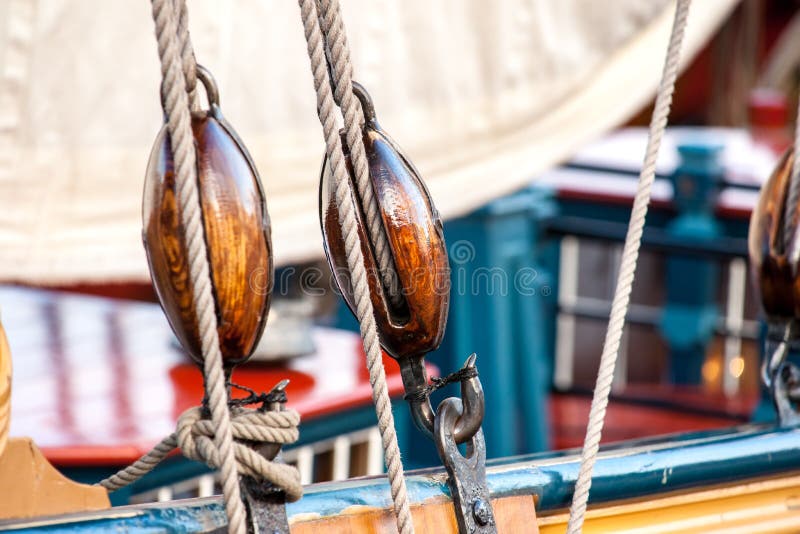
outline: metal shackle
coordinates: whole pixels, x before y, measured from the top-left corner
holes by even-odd
[[[459,413],[451,430],[457,444],[465,443],[475,435],[480,428],[485,414],[485,399],[482,385],[477,375],[476,364],[476,355],[472,354],[465,362],[462,371],[473,371],[465,374],[460,380],[461,403]],[[431,405],[429,396],[432,389],[428,384],[428,379],[423,359],[407,359],[399,362],[406,394],[405,398],[409,405],[415,426],[424,434],[430,438],[434,438],[437,413]]]

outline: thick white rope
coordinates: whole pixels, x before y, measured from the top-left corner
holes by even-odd
[[[336,206],[339,214],[354,294],[356,316],[359,321],[380,431],[398,529],[403,534],[409,534],[414,532],[400,454],[382,358],[372,303],[369,295],[368,276],[361,249],[356,218],[354,200],[337,125],[335,107],[324,49],[324,41],[318,17],[316,0],[299,0],[301,14],[317,99],[317,108],[325,139],[327,156],[335,188]],[[363,140],[359,133],[350,154],[354,154],[360,144],[363,155]],[[356,117],[345,117],[346,128],[350,129]],[[351,72],[351,67],[339,70]]]
[[[567,534],[579,534],[582,529],[592,481],[592,472],[597,456],[622,335],[631,294],[644,225],[650,199],[651,188],[654,181],[656,161],[662,138],[666,127],[679,66],[679,57],[690,4],[690,0],[678,0],[661,81],[658,89],[650,126],[647,146],[623,250],[619,272],[590,412],[582,454],[580,469],[576,482],[567,529]]]
[[[231,425],[234,439],[251,442],[248,446],[235,440],[234,447],[239,473],[261,480],[267,480],[284,491],[288,500],[295,501],[302,497],[302,487],[298,470],[291,466],[269,461],[253,449],[252,442],[279,444],[294,443],[298,438],[299,415],[295,410],[275,411],[263,411],[255,409],[236,408],[232,412]],[[203,418],[201,407],[192,407],[179,417],[176,432],[166,437],[150,451],[134,463],[108,478],[98,483],[109,491],[115,491],[136,481],[151,471],[177,447],[189,458],[216,468],[220,466],[220,457],[213,441],[215,433],[213,422]]]
[[[295,442],[298,437],[299,414],[295,410],[265,411],[242,407],[229,408],[227,382],[222,362],[204,231],[196,170],[196,156],[191,121],[189,88],[196,85],[196,65],[188,31],[188,13],[184,0],[152,0],[152,10],[162,68],[162,99],[173,157],[181,219],[184,229],[193,295],[204,360],[204,381],[211,420],[207,419],[202,408],[194,406],[179,417],[176,432],[166,437],[149,452],[131,465],[97,484],[111,491],[115,491],[136,481],[151,471],[178,446],[188,458],[219,468],[229,532],[246,534],[246,514],[240,493],[239,473],[270,482],[284,491],[288,500],[295,501],[303,495],[298,470],[291,466],[270,461],[253,448],[254,443],[284,444]],[[196,92],[192,89],[193,106],[197,105]],[[233,438],[248,443],[233,442]]]
[[[173,433],[166,437],[152,449],[133,463],[116,473],[107,478],[102,480],[96,484],[103,487],[110,492],[116,491],[138,480],[151,471],[173,451],[177,446],[177,435]]]
[[[231,533],[246,534],[246,515],[240,492],[239,479],[228,406],[228,394],[218,337],[215,300],[213,296],[196,171],[196,157],[182,52],[186,47],[180,45],[177,20],[184,7],[177,14],[172,0],[152,0],[152,13],[155,24],[159,55],[162,67],[162,98],[173,156],[181,222],[183,226],[189,266],[194,308],[197,320],[204,363],[203,368],[208,405],[215,429],[213,442],[219,456],[219,467],[225,507]],[[188,41],[188,34],[183,43]]]
[[[189,33],[188,9],[185,0],[173,0],[173,12],[178,15],[177,28],[177,34],[181,47],[181,58],[187,93],[189,99],[190,109],[194,110],[199,109],[199,104],[196,90],[197,80],[197,66],[192,44]]]
[[[342,108],[347,141],[354,170],[356,187],[360,198],[366,226],[373,248],[384,290],[395,307],[403,303],[403,296],[380,212],[370,178],[367,158],[363,146],[363,132],[364,116],[360,101],[354,96],[352,88],[352,66],[339,0],[318,0],[320,24],[331,62],[332,82],[334,89],[334,101]]]

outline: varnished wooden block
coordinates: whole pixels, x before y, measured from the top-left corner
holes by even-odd
[[[220,341],[223,357],[227,366],[247,359],[255,348],[267,319],[273,271],[269,220],[264,196],[256,170],[246,150],[227,124],[219,117],[210,113],[193,117],[192,124],[196,147],[198,177],[204,225],[212,276]],[[181,221],[170,141],[165,127],[156,140],[148,167],[143,201],[144,241],[152,278],[161,304],[175,333],[186,350],[198,361],[201,357],[200,343],[191,287],[184,229]]]
[[[382,347],[395,358],[425,354],[437,348],[444,335],[449,305],[450,273],[441,220],[429,194],[416,170],[373,119],[364,126],[364,143],[369,165],[369,173],[404,297],[405,305],[398,309],[391,307],[382,287],[381,278],[365,230],[364,215],[356,209],[362,251],[367,269],[371,295]],[[323,168],[320,196],[321,223],[328,259],[335,279],[349,307],[355,309],[353,294],[329,166]],[[352,169],[348,154],[347,159],[348,169],[352,177]]]
[[[785,206],[794,158],[791,148],[782,157],[769,179],[762,187],[758,202],[751,215],[748,244],[751,267],[755,283],[760,289],[762,302],[767,315],[774,317],[790,317],[800,312],[800,299],[795,298],[795,294],[800,295],[800,287],[795,288],[794,277],[791,272],[783,241],[784,216],[792,217],[797,225],[799,205],[784,215]]]

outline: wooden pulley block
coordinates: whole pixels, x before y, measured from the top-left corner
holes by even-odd
[[[429,193],[415,168],[402,151],[378,125],[370,97],[360,85],[354,83],[354,92],[361,102],[365,118],[363,137],[369,168],[369,174],[403,294],[403,305],[393,306],[387,296],[367,232],[362,208],[356,210],[362,252],[367,270],[370,293],[382,346],[389,354],[398,359],[408,356],[421,356],[437,348],[443,337],[448,313],[450,273],[441,220]],[[351,310],[356,309],[335,198],[334,182],[327,159],[323,165],[320,187],[320,218],[326,254],[337,285]],[[358,199],[349,152],[343,138],[343,144],[354,197]]]
[[[760,290],[763,305],[768,317],[776,319],[781,318],[800,317],[800,280],[794,275],[789,260],[791,251],[786,249],[784,234],[784,217],[792,217],[794,222],[792,226],[796,232],[800,206],[786,206],[794,156],[790,148],[782,157],[768,180],[762,187],[758,202],[751,216],[748,239],[750,262],[755,284]]]
[[[257,171],[246,148],[220,112],[216,87],[209,73],[198,66],[198,77],[204,84],[210,105],[208,110],[191,114],[197,159],[197,175],[216,311],[221,349],[226,368],[245,361],[255,349],[267,320],[273,274],[270,223],[264,194]],[[190,280],[185,231],[181,220],[170,140],[166,125],[155,140],[148,165],[143,196],[143,239],[153,283],[164,311],[174,332],[183,346],[198,363],[203,359]]]

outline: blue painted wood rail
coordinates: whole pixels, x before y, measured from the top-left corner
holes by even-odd
[[[682,489],[702,487],[800,471],[800,429],[758,425],[748,425],[736,428],[623,443],[603,448],[595,468],[590,505],[634,497],[647,498]],[[0,522],[0,532],[32,533],[39,532],[89,533],[115,531],[137,531],[174,533],[207,532],[224,527],[225,517],[221,499],[217,497],[148,505],[119,507],[103,512],[19,522]],[[560,453],[544,453],[491,462],[487,470],[488,483],[493,497],[527,494],[537,496],[537,513],[564,510],[568,506],[579,466],[579,457],[573,450]],[[309,514],[324,516],[335,515],[352,506],[387,508],[391,506],[389,486],[384,476],[307,486],[304,498],[287,506],[289,518]],[[445,478],[441,470],[430,469],[408,473],[409,494],[413,503],[448,494]]]

